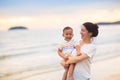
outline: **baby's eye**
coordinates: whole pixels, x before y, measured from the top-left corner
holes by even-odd
[[[65,34],[68,35],[73,35],[71,34]]]

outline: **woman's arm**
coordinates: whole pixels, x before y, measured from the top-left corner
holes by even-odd
[[[76,63],[83,60],[87,58],[88,58],[90,57],[86,54],[83,53],[79,56],[71,57],[67,60],[66,64]]]

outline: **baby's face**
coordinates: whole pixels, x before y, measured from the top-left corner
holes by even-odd
[[[73,35],[73,30],[69,29],[67,31],[66,29],[63,33],[63,38],[64,36],[65,40],[70,41],[72,39]]]

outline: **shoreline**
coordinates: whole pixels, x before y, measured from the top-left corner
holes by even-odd
[[[120,80],[120,56],[117,57],[108,59],[107,59],[100,61],[92,63],[91,67],[93,69],[91,70],[92,74],[91,80]],[[32,74],[32,73],[29,75],[25,73],[21,73],[21,75],[17,75],[17,74],[10,76],[2,78],[0,78],[0,80],[12,80],[10,79],[15,80],[61,80],[64,70],[61,65],[58,66],[60,67],[59,70],[53,71],[46,73],[43,74],[39,74],[39,70],[38,69],[38,74]]]

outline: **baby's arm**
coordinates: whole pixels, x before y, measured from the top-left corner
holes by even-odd
[[[76,45],[75,48],[77,52],[77,56],[80,56],[81,55],[80,50],[80,46],[78,45]]]
[[[64,55],[60,49],[58,49],[58,55],[66,61],[67,60],[69,59]]]

